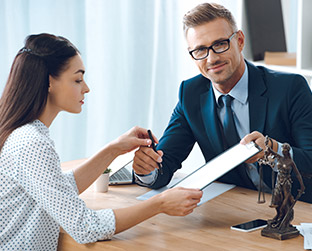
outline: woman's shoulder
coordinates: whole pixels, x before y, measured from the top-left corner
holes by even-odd
[[[41,122],[38,120],[36,120],[32,122],[24,125],[14,130],[8,138],[5,144],[6,145],[12,147],[16,147],[18,148],[27,146],[27,147],[31,144],[35,143],[48,144],[50,143],[49,133],[49,129]]]
[[[55,152],[54,145],[49,138],[47,133],[48,129],[46,128],[37,121],[32,122],[24,125],[14,130],[7,139],[1,151],[0,158],[0,165],[2,165],[3,171],[7,170],[8,173],[15,172],[13,167],[14,167],[16,163],[25,158],[31,159],[37,154],[41,154],[44,149],[49,149],[48,152]]]
[[[20,137],[20,139],[25,138],[33,137],[38,136],[40,137],[41,134],[39,128],[40,128],[40,124],[39,126],[36,119],[35,121],[28,123],[19,127],[12,132],[10,136]]]

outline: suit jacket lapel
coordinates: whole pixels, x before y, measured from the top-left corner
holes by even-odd
[[[264,132],[264,127],[266,118],[267,104],[267,98],[263,95],[266,90],[266,86],[264,81],[264,77],[261,71],[252,64],[246,61],[249,72],[248,87],[249,115],[250,119],[250,132],[255,131]],[[218,154],[224,151],[224,148],[222,139],[222,135],[216,110],[215,98],[210,82],[209,87],[207,92],[202,94],[200,98],[201,110],[202,117],[206,131],[208,137],[211,144],[215,150],[215,153]]]
[[[253,65],[247,62],[247,66],[249,71],[248,88],[249,113],[250,119],[250,132],[257,131],[263,133],[265,123],[267,107],[267,98],[263,94],[266,90],[265,82],[264,81],[264,77],[259,69],[258,69]]]
[[[215,97],[212,89],[211,84],[210,84],[208,92],[202,94],[200,102],[201,102],[201,111],[202,117],[206,131],[206,133],[209,139],[212,146],[212,149],[215,149],[216,154],[223,152],[222,134],[221,133],[219,121],[216,110]]]

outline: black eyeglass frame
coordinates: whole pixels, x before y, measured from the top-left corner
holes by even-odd
[[[236,31],[227,39],[222,40],[215,43],[208,47],[202,47],[189,51],[189,53],[195,61],[196,60],[201,60],[207,58],[209,55],[210,48],[214,53],[219,54],[223,53],[229,50],[230,48],[230,42],[233,37],[239,32],[237,31]],[[215,51],[215,49],[213,47],[217,44],[221,43],[223,42],[227,42],[228,46],[227,49],[224,50],[220,52]],[[205,49],[207,50],[207,54],[205,56],[198,58],[197,58],[193,56],[193,52],[197,51],[198,50],[203,50],[201,49]]]

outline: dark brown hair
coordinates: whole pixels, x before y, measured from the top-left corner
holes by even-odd
[[[49,85],[49,76],[58,77],[66,68],[70,59],[79,53],[76,47],[67,39],[59,36],[55,36],[50,34],[43,33],[36,35],[31,35],[26,38],[25,46],[17,54],[13,62],[7,82],[2,94],[0,101],[0,148],[1,150],[6,140],[13,130],[21,126],[33,121],[39,117],[43,111],[47,101]]]
[[[203,3],[198,5],[194,8],[185,14],[183,18],[183,27],[184,35],[186,36],[188,29],[191,28],[201,25],[205,23],[210,22],[218,18],[222,18],[228,21],[228,23],[232,26],[233,30],[233,32],[237,30],[237,27],[236,22],[231,12],[223,6],[215,3]]]

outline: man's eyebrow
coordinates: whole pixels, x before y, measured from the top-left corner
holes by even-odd
[[[199,48],[209,47],[204,45],[203,45],[199,45],[197,46],[193,49],[191,50],[201,49]],[[188,48],[189,52],[191,49],[189,46]]]
[[[216,43],[226,40],[228,39],[226,38],[221,38],[214,40],[211,44],[210,46],[203,45],[199,45],[194,48],[193,50],[196,50],[197,49],[209,47],[215,44]],[[189,52],[190,51],[190,47],[188,47]]]
[[[78,70],[73,74],[81,73],[84,74],[85,72],[85,70],[80,69]]]

